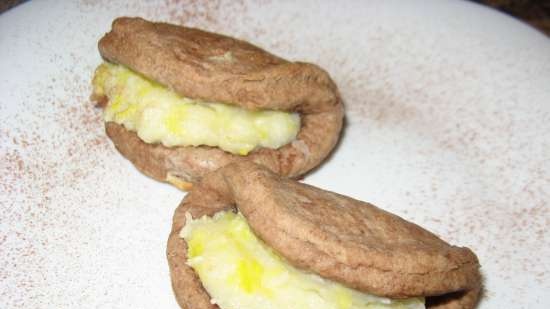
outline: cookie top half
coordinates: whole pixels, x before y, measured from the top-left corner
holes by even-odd
[[[122,64],[143,75],[160,83],[185,96],[195,99],[238,105],[247,109],[269,109],[301,112],[308,114],[331,110],[341,102],[336,86],[327,73],[316,65],[302,62],[289,62],[247,42],[226,36],[197,29],[164,23],[153,23],[140,18],[121,17],[114,20],[111,31],[99,41],[99,49],[102,57],[111,62]]]

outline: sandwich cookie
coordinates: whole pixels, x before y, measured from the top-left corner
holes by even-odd
[[[475,308],[478,299],[481,283],[478,259],[470,249],[450,245],[425,229],[370,204],[281,177],[265,168],[249,162],[228,165],[206,176],[194,186],[175,211],[172,230],[168,240],[167,253],[173,289],[181,308],[204,309],[300,308],[365,309]]]
[[[158,180],[169,182],[184,189],[207,173],[233,162],[250,161],[260,164],[281,175],[295,178],[318,166],[327,156],[338,141],[343,121],[343,105],[335,84],[324,70],[313,64],[287,61],[244,41],[197,29],[163,23],[150,22],[140,18],[121,17],[114,20],[111,31],[99,41],[99,50],[105,61],[95,72],[92,99],[104,108],[106,132],[120,153],[129,160],[143,173]]]

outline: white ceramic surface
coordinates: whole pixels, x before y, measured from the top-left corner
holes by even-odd
[[[0,16],[0,308],[178,308],[172,294],[164,250],[172,213],[184,194],[141,175],[115,151],[103,131],[100,113],[89,101],[91,72],[101,61],[95,45],[117,15],[131,15],[197,26],[247,39],[287,58],[318,63],[330,72],[341,89],[347,108],[347,126],[340,146],[329,161],[303,181],[374,203],[432,230],[451,243],[472,247],[480,258],[486,288],[479,308],[549,308],[550,274],[550,136],[550,40],[533,29],[509,17],[466,1],[355,1],[319,3],[315,1],[208,2],[182,1],[141,2],[107,1],[30,1]]]

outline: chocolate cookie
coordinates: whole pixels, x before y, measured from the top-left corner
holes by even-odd
[[[176,184],[197,181],[205,174],[232,162],[248,160],[265,166],[276,173],[290,177],[297,177],[317,166],[326,158],[338,140],[343,120],[343,106],[336,86],[327,73],[314,64],[288,61],[273,55],[247,42],[202,30],[162,23],[154,23],[138,18],[123,17],[114,20],[112,30],[99,41],[99,49],[103,58],[110,62],[123,65],[171,89],[180,95],[194,99],[235,105],[247,110],[274,110],[300,113],[301,127],[295,140],[278,149],[259,148],[244,156],[232,154],[215,147],[201,146],[166,147],[160,144],[147,144],[133,132],[114,122],[106,122],[106,130],[119,152],[135,164],[140,171],[160,181],[168,181]],[[107,97],[94,97],[96,101],[105,103]]]
[[[189,213],[194,218],[213,215],[221,210],[238,210],[246,219],[254,233],[276,252],[297,268],[311,272],[362,292],[390,298],[427,297],[427,308],[473,308],[477,302],[480,288],[479,262],[471,249],[452,246],[420,227],[370,204],[281,177],[262,167],[248,162],[229,165],[207,176],[190,191],[175,212],[172,231],[168,241],[167,252],[173,287],[178,301],[183,308],[215,308],[193,269],[186,264],[187,254],[187,243],[177,235],[186,223],[185,213]]]

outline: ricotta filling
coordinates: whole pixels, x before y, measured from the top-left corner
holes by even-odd
[[[167,147],[180,146],[198,146],[203,145],[220,148],[233,154],[245,155],[259,147],[277,149],[295,140],[300,128],[300,118],[299,114],[272,110],[247,110],[237,106],[216,102],[206,102],[185,97],[121,65],[104,62],[96,69],[92,84],[94,96],[99,97],[107,96],[108,102],[104,112],[104,120],[122,125],[128,130],[133,131],[146,143],[160,143]]]
[[[278,255],[253,233],[242,214],[228,211],[216,213],[213,217],[205,216],[199,219],[194,219],[187,213],[186,224],[179,235],[186,240],[188,247],[187,264],[194,269],[213,302],[223,309],[245,308],[250,309],[399,309],[425,309],[424,298],[413,298],[396,300],[364,293],[347,287],[341,284],[321,277],[315,274],[295,268]]]

